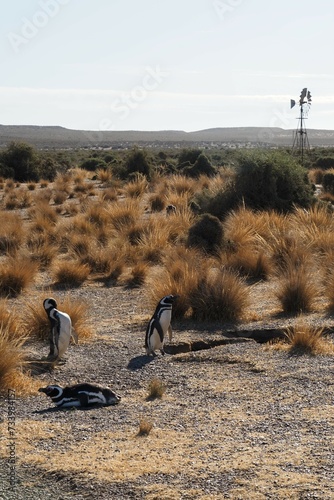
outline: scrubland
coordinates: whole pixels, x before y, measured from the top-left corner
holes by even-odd
[[[295,207],[291,212],[257,211],[240,205],[220,221],[209,214],[199,217],[190,205],[197,193],[218,193],[229,181],[229,169],[221,168],[216,176],[155,175],[149,180],[139,175],[122,182],[103,168],[94,173],[75,167],[49,181],[19,183],[3,178],[0,193],[0,380],[2,417],[1,454],[4,498],[193,498],[274,499],[331,498],[334,482],[332,467],[333,387],[331,376],[334,348],[332,334],[334,303],[334,223],[330,203],[316,203],[308,209]],[[36,391],[51,382],[63,385],[86,381],[108,384],[123,396],[119,407],[70,411],[50,411],[50,403]],[[146,325],[159,299],[169,293],[180,295],[173,312],[175,355],[146,359],[143,346]],[[70,314],[80,344],[70,346],[64,362],[52,368],[43,364],[47,355],[49,326],[42,305],[46,296],[56,297],[60,309]],[[17,483],[12,493],[8,480],[7,390],[16,393],[16,463]],[[200,351],[178,352],[177,347],[199,339],[209,340],[227,338],[225,345]],[[249,331],[272,328],[280,329],[282,337],[270,343],[258,344],[250,339]],[[167,205],[175,205],[175,213],[166,214]]]

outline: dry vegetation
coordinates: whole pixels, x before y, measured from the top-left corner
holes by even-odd
[[[282,436],[268,444],[266,440],[266,419],[275,400],[275,388],[294,371],[283,366],[295,354],[323,358],[334,354],[333,343],[322,327],[330,325],[334,307],[334,222],[332,214],[325,206],[317,205],[308,211],[296,209],[288,216],[272,212],[254,212],[244,207],[230,213],[222,224],[224,239],[219,250],[209,254],[187,245],[188,232],[196,218],[188,205],[193,195],[205,189],[216,193],[229,177],[226,169],[213,179],[202,176],[197,180],[175,175],[165,178],[156,176],[151,184],[141,178],[120,185],[102,168],[94,178],[79,168],[58,176],[55,181],[16,185],[9,180],[4,181],[0,202],[2,222],[0,232],[0,389],[4,399],[8,388],[39,398],[36,388],[50,380],[61,382],[65,371],[67,383],[78,381],[82,375],[94,377],[102,365],[110,369],[105,350],[117,348],[125,352],[135,341],[130,331],[140,331],[137,356],[141,355],[146,322],[159,299],[169,293],[180,295],[173,312],[173,318],[189,338],[211,333],[243,325],[283,325],[287,337],[264,348],[256,359],[250,354],[225,354],[217,348],[200,354],[189,353],[176,356],[174,361],[163,361],[154,374],[154,363],[143,364],[147,372],[134,371],[124,377],[125,367],[115,364],[120,374],[113,373],[113,379],[126,389],[124,421],[114,416],[114,410],[100,410],[111,426],[104,432],[100,427],[87,441],[74,442],[75,434],[64,448],[55,445],[56,433],[65,438],[60,415],[51,422],[35,421],[42,416],[24,417],[18,422],[20,462],[52,474],[76,475],[84,481],[90,477],[99,484],[103,495],[102,481],[121,489],[123,495],[116,498],[199,498],[302,499],[316,479],[310,451],[301,437],[300,455],[287,456]],[[37,373],[27,361],[47,353],[48,322],[42,304],[45,296],[56,296],[60,309],[68,313],[81,343],[98,350],[94,362],[87,356],[85,367],[69,361],[53,373]],[[67,422],[78,434],[91,424],[89,412],[67,412]],[[210,490],[210,476],[226,475],[231,493],[221,497],[218,486]],[[267,416],[258,412],[263,400],[258,375],[272,392],[265,394]],[[293,412],[293,402],[297,396],[281,387],[282,402]],[[134,310],[133,297],[140,303],[140,311],[129,319],[124,309]],[[334,481],[331,475],[323,496],[315,486],[315,498],[325,498]],[[304,418],[314,426],[311,404],[304,408]],[[244,441],[238,436],[235,443],[232,429],[227,422],[242,429]],[[254,460],[259,460],[267,471],[256,476]],[[92,299],[95,293],[103,294],[111,290],[104,303]],[[333,418],[324,404],[322,418],[333,425]],[[302,470],[303,457],[311,460],[309,474]],[[138,477],[142,481],[133,497],[129,493]],[[176,212],[167,216],[164,209],[169,204],[176,206]],[[218,456],[217,461],[205,465],[206,456]],[[23,436],[32,429],[34,435],[24,442]],[[75,418],[79,413],[84,421],[81,428]],[[231,406],[224,406],[220,399],[223,394]],[[297,468],[283,476],[291,463]],[[266,458],[261,451],[261,441],[266,447]],[[121,483],[129,484],[129,490],[122,490]],[[304,377],[308,377],[306,368],[300,367]],[[254,394],[254,412],[249,400]],[[209,486],[201,487],[201,476]],[[73,348],[73,359],[80,359]],[[249,436],[245,419],[251,428]],[[267,375],[277,382],[268,382]]]

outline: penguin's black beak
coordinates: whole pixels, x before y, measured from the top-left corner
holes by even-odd
[[[42,392],[46,394],[48,394],[48,388],[47,387],[45,388],[40,388],[39,387],[38,392]]]

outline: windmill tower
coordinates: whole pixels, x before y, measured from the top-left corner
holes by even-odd
[[[297,128],[294,135],[294,139],[292,149],[293,152],[298,152],[301,158],[302,165],[304,163],[304,157],[305,151],[309,150],[310,146],[305,125],[305,121],[307,118],[308,112],[310,108],[312,99],[310,91],[305,87],[301,92],[299,101],[300,111]],[[290,108],[294,107],[297,101],[290,99]]]

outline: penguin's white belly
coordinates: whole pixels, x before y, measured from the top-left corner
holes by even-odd
[[[171,310],[167,310],[162,313],[160,317],[159,322],[165,335],[166,335],[171,322]]]
[[[163,344],[161,341],[160,336],[157,330],[155,329],[154,329],[152,334],[149,339],[150,347],[153,351],[158,349],[162,349],[163,345]]]
[[[61,327],[58,342],[58,357],[61,358],[66,351],[69,345],[71,336],[72,328],[71,320],[69,316],[65,313],[59,313],[59,317],[61,322]]]

